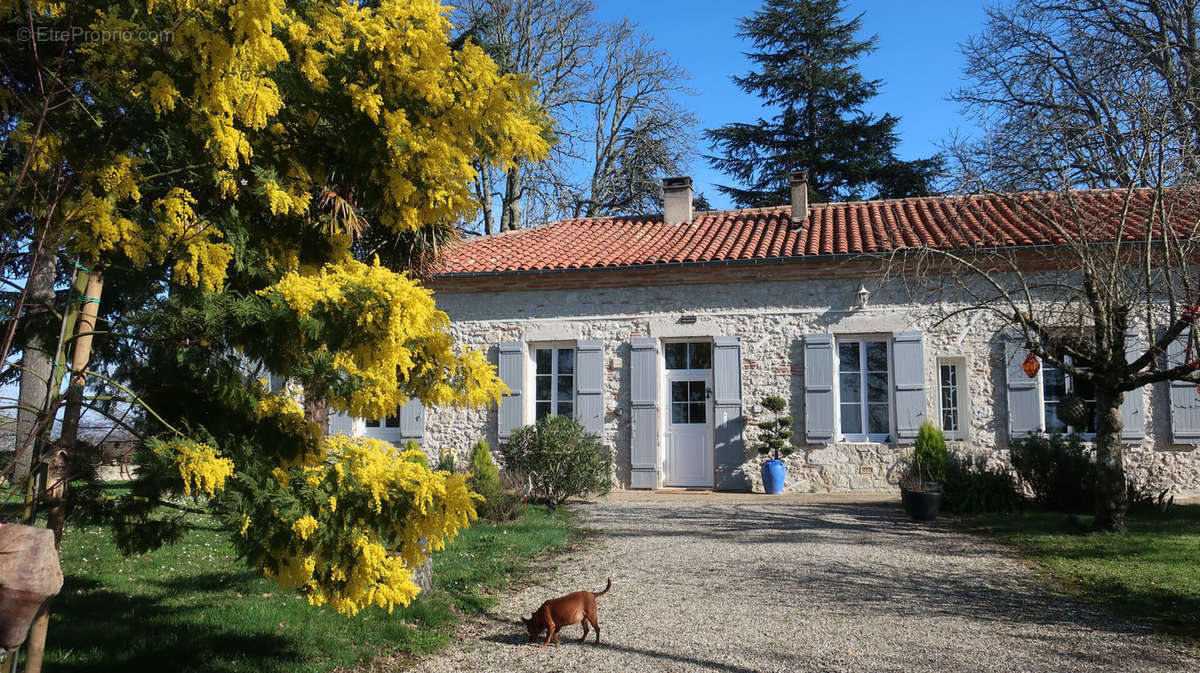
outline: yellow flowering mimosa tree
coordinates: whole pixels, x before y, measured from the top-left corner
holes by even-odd
[[[143,545],[147,531],[170,532],[155,508],[164,493],[182,494],[221,517],[250,563],[319,604],[350,614],[368,605],[406,604],[416,594],[408,571],[474,518],[473,501],[461,477],[436,472],[387,444],[322,436],[296,403],[261,386],[256,365],[301,382],[306,396],[355,415],[381,417],[413,397],[432,405],[481,405],[497,400],[504,388],[481,353],[457,348],[429,291],[409,276],[352,253],[363,227],[398,235],[454,225],[477,208],[469,189],[477,161],[503,163],[544,157],[551,128],[522,77],[504,73],[471,41],[451,42],[446,8],[435,0],[381,0],[374,2],[251,0],[20,0],[11,2],[1,61],[0,206],[7,248],[24,247],[32,259],[61,259],[105,274],[100,318],[89,385],[145,407],[136,426],[145,439],[135,497],[109,507],[128,547]],[[2,344],[7,367],[14,342],[10,333]]]

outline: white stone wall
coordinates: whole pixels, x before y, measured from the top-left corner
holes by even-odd
[[[544,290],[521,290],[521,279],[512,279],[512,290],[483,292],[437,291],[436,304],[451,316],[453,334],[460,343],[486,350],[494,363],[497,343],[519,339],[526,342],[595,339],[603,341],[606,373],[604,442],[613,447],[617,484],[627,488],[630,476],[629,377],[630,339],[638,336],[708,338],[719,334],[741,337],[747,456],[743,468],[749,485],[761,491],[760,459],[754,449],[762,397],[779,394],[789,400],[796,425],[797,452],[788,458],[787,490],[803,491],[894,490],[899,461],[912,447],[893,443],[806,443],[804,423],[803,335],[811,333],[889,337],[894,332],[918,330],[924,333],[927,417],[937,423],[937,360],[941,355],[965,358],[968,405],[961,413],[967,437],[951,444],[956,450],[987,453],[992,461],[1007,464],[1006,388],[1000,325],[995,318],[981,312],[959,315],[937,325],[934,309],[913,302],[900,286],[866,282],[872,293],[867,309],[851,308],[861,277],[831,272],[815,279],[773,281],[761,277],[751,282]],[[1200,493],[1200,452],[1192,445],[1171,446],[1165,383],[1145,392],[1150,436],[1138,446],[1127,445],[1130,476],[1186,494]],[[480,436],[496,447],[496,409],[429,410],[425,445],[429,454],[450,446],[462,457]],[[680,315],[696,315],[695,324],[680,324]]]

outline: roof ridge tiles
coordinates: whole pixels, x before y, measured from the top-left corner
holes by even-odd
[[[1118,219],[1125,203],[1122,189],[1079,190],[1061,204],[1052,192],[931,196],[813,204],[806,220],[792,223],[789,205],[721,210],[697,211],[689,223],[665,225],[660,214],[571,218],[459,241],[445,250],[439,274],[483,273],[641,266],[686,263],[797,259],[809,256],[881,253],[914,246],[951,248],[1052,245],[1064,243],[1063,233],[1043,216],[1036,196],[1046,194],[1049,211],[1073,212],[1096,221],[1084,227],[1095,236],[1144,237],[1151,194],[1144,189],[1132,194],[1129,220],[1118,230]],[[1200,204],[1184,203],[1179,216],[1200,222]],[[1188,235],[1200,236],[1178,220],[1174,226]],[[1156,222],[1150,223],[1154,231],[1162,229]],[[1072,211],[1064,210],[1069,201]]]

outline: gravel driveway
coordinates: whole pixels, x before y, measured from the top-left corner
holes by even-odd
[[[1035,585],[1028,570],[1002,550],[943,526],[919,527],[904,521],[897,504],[806,503],[768,500],[765,496],[729,501],[686,496],[672,501],[611,501],[573,505],[599,537],[585,550],[557,559],[557,568],[501,602],[490,618],[468,627],[462,643],[416,666],[418,671],[491,671],[580,672],[719,671],[737,673],[768,671],[1200,671],[1196,652],[1109,617],[1097,609],[1049,593]],[[565,627],[559,648],[531,646],[519,621],[546,599],[579,589],[601,590],[610,575],[613,589],[598,600],[602,644],[579,644],[580,626]]]

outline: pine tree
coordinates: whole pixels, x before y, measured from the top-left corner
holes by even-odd
[[[898,117],[888,114],[877,118],[863,111],[862,106],[879,92],[880,80],[865,80],[854,62],[875,49],[876,37],[858,40],[862,15],[844,22],[842,0],[767,0],[762,9],[740,21],[738,35],[751,41],[757,51],[746,54],[759,68],[732,80],[741,90],[757,96],[778,113],[769,119],[759,118],[753,123],[733,123],[705,132],[713,150],[724,156],[706,156],[715,167],[738,180],[745,187],[717,186],[739,206],[770,206],[789,202],[789,172],[802,169],[809,172],[810,199],[817,202],[912,196],[930,193],[930,182],[942,164],[939,156],[905,162],[895,156]]]

